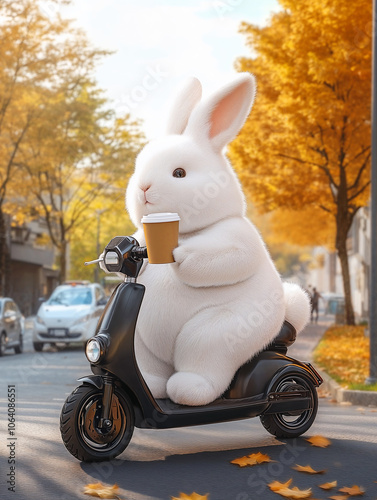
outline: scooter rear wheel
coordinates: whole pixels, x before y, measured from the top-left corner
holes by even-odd
[[[273,391],[279,392],[299,390],[304,390],[309,391],[311,402],[310,408],[302,411],[291,412],[261,415],[260,418],[262,424],[269,433],[280,438],[292,438],[300,436],[310,428],[314,421],[317,413],[318,405],[318,398],[316,388],[309,378],[304,375],[298,374],[290,374],[282,377],[275,385]]]
[[[78,460],[86,462],[109,460],[121,454],[129,443],[133,433],[134,425],[134,414],[132,405],[127,396],[115,388],[112,399],[111,414],[112,427],[106,431],[98,427],[101,411],[103,392],[95,387],[85,384],[76,388],[66,400],[61,412],[60,423],[60,428],[63,441],[68,451]]]

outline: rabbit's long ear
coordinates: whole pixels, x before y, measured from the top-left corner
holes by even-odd
[[[219,90],[211,97],[197,106],[190,117],[188,125],[186,129],[186,133],[193,136],[198,141],[209,140],[212,147],[215,151],[220,151],[236,136],[243,125],[249,113],[254,100],[256,88],[255,78],[250,73],[242,73],[233,81]]]
[[[202,93],[202,87],[200,81],[194,77],[187,80],[185,84],[177,95],[173,102],[167,124],[166,131],[167,134],[182,134],[186,128],[190,115],[196,104],[200,101]]]

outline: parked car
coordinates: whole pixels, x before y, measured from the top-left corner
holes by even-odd
[[[6,350],[13,348],[16,354],[20,354],[23,349],[24,321],[24,318],[15,302],[10,298],[4,297],[0,297],[0,356],[4,355]]]
[[[60,343],[85,343],[90,337],[94,335],[96,326],[99,318],[107,302],[104,290],[99,284],[95,284],[85,281],[69,281],[57,287],[47,301],[41,304],[34,322],[33,337],[33,346],[36,351],[41,352],[45,343],[53,344]]]

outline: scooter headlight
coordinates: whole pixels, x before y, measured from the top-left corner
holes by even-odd
[[[100,344],[97,340],[93,338],[88,341],[86,347],[86,356],[90,363],[97,363],[99,360],[101,356],[101,348]]]

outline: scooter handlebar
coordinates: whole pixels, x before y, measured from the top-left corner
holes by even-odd
[[[147,247],[146,246],[142,247],[138,246],[136,246],[132,248],[131,253],[131,257],[136,260],[140,260],[148,258],[147,249]]]
[[[136,277],[141,268],[143,259],[148,258],[147,250],[146,246],[140,247],[138,241],[134,238],[129,236],[123,237],[124,236],[118,237],[112,239],[106,247],[104,253],[97,259],[89,262],[85,262],[85,266],[96,263],[103,263],[102,266],[109,272],[119,272],[128,276]]]

